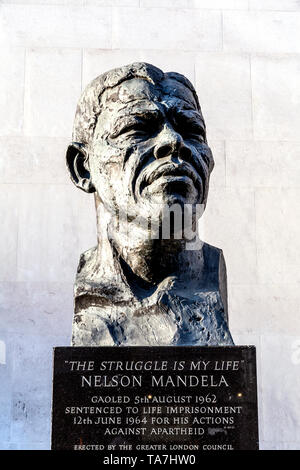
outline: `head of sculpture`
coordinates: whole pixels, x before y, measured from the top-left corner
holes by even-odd
[[[73,141],[67,152],[67,163],[72,180],[76,186],[87,192],[96,192],[98,199],[109,212],[124,212],[130,217],[140,213],[147,214],[153,212],[154,205],[169,204],[201,204],[205,206],[208,192],[209,177],[214,165],[212,153],[207,143],[205,125],[196,93],[192,85],[183,75],[176,73],[164,73],[159,69],[147,63],[135,63],[108,72],[95,79],[84,91],[78,104],[74,122]]]

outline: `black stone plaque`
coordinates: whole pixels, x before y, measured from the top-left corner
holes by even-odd
[[[135,455],[141,452],[162,452],[224,450],[258,450],[256,358],[255,346],[219,347],[184,347],[54,347],[54,367],[52,421],[52,449],[95,450],[105,452],[130,452]]]

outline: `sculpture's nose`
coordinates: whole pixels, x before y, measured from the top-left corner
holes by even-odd
[[[154,155],[156,159],[160,159],[165,157],[170,156],[177,152],[179,157],[185,147],[182,136],[169,124],[165,124],[162,130],[158,136],[158,142],[155,147],[154,151]]]

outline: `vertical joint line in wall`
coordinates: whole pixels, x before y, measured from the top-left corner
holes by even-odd
[[[252,75],[252,58],[250,53],[249,55],[249,64],[250,82],[250,91],[251,109],[251,131],[252,137],[254,140],[254,120],[253,99],[253,94]]]

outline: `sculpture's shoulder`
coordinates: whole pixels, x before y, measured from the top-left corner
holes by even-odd
[[[90,271],[95,264],[96,262],[97,250],[97,246],[96,246],[87,250],[80,255],[79,262],[77,269],[77,277],[87,275],[88,271]]]
[[[77,269],[75,287],[75,295],[79,295],[81,291],[87,290],[87,285],[93,284],[93,280],[95,276],[96,268],[97,262],[96,264],[97,256],[97,247],[94,247],[84,252],[80,256],[79,261]]]
[[[203,257],[205,270],[206,270],[212,274],[214,272],[218,274],[220,270],[225,269],[225,261],[223,253],[223,250],[219,248],[204,242],[202,248]]]
[[[207,253],[212,254],[215,256],[220,256],[223,254],[223,250],[222,249],[207,243],[208,242],[202,242],[203,244],[203,248],[202,246],[203,251]]]
[[[224,308],[224,315],[227,322],[228,320],[228,314],[227,291],[227,274],[225,261],[222,249],[216,247],[206,243],[204,243],[202,248],[204,269],[203,270],[203,281],[206,288],[209,288],[220,292]]]
[[[86,304],[87,297],[91,304],[111,304],[127,299],[128,295],[125,284],[117,277],[117,274],[114,269],[107,269],[104,271],[99,267],[97,247],[93,247],[80,255],[74,287],[75,305],[75,311],[82,303]]]

